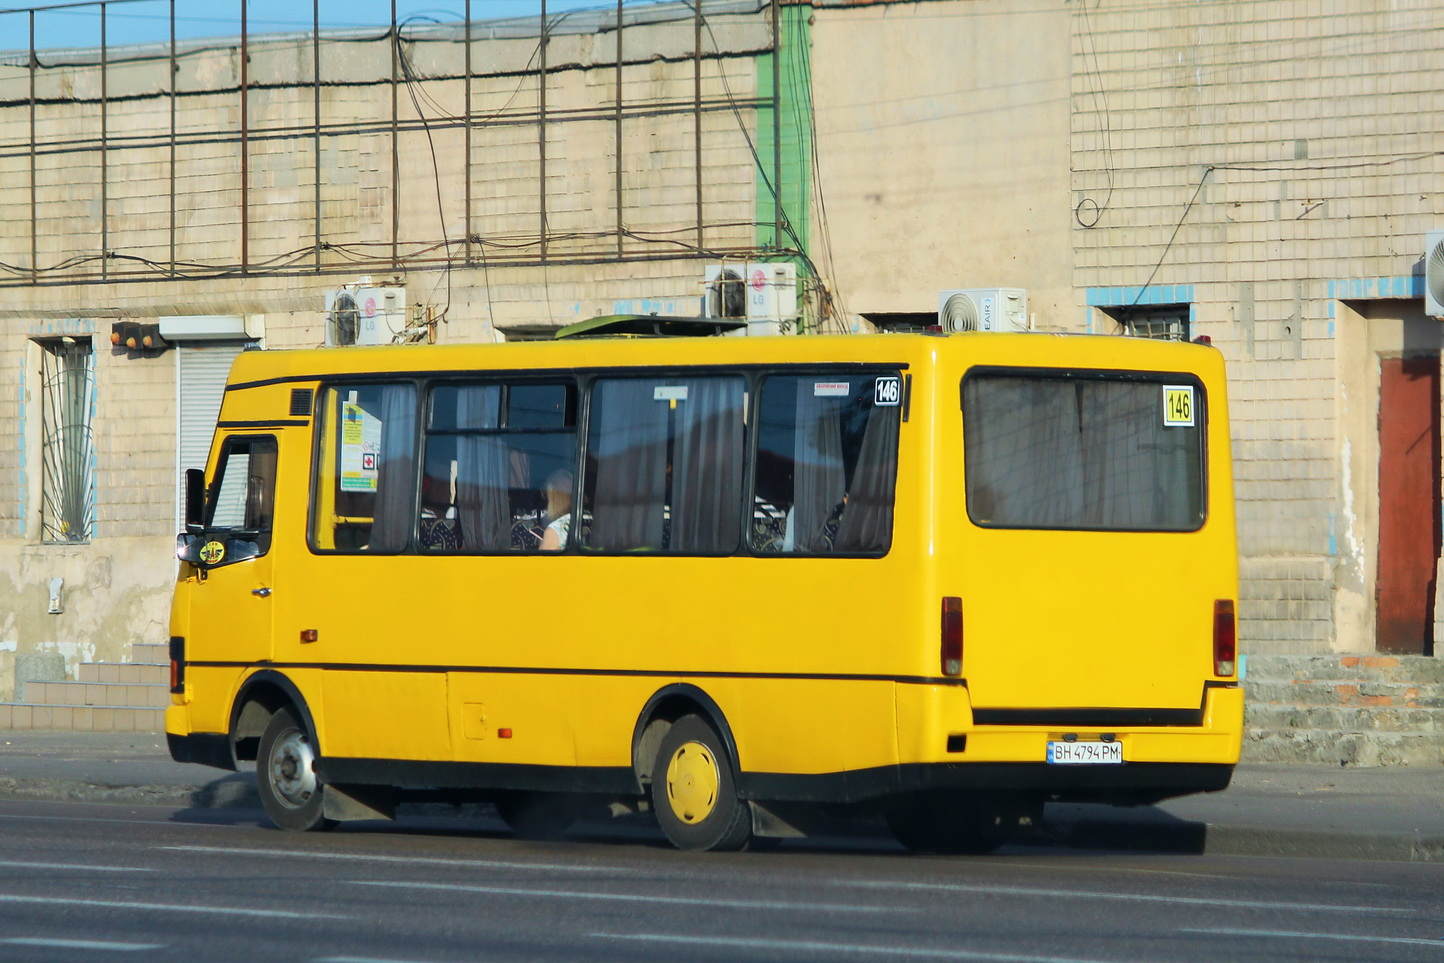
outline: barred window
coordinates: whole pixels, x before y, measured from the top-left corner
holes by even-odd
[[[66,339],[38,342],[42,350],[41,416],[43,443],[43,461],[41,521],[43,541],[51,543],[87,542],[93,535],[95,507],[93,419],[94,399],[94,359],[90,339]]]

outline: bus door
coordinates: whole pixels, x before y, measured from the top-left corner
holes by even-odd
[[[254,663],[272,658],[273,562],[271,547],[275,499],[278,443],[275,435],[224,435],[216,468],[207,488],[203,533],[198,537],[196,550],[205,568],[191,595],[194,611],[187,642],[187,661],[195,662]]]

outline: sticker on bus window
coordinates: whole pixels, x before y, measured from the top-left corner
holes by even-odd
[[[851,394],[850,383],[846,382],[816,382],[813,387],[814,397],[847,397]]]
[[[687,400],[688,394],[688,386],[655,386],[653,395],[654,401],[663,401],[674,402]]]
[[[340,490],[346,492],[375,492],[377,488],[382,428],[381,420],[365,411],[359,404],[343,401],[342,408],[340,467]]]
[[[1195,425],[1194,387],[1184,385],[1163,385],[1164,426],[1192,427]]]
[[[902,393],[901,386],[901,379],[896,376],[885,376],[876,378],[874,388],[874,406],[900,406]]]

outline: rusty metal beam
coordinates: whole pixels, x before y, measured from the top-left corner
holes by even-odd
[[[390,0],[390,35],[392,51],[391,95],[391,224],[392,229],[391,248],[391,265],[394,270],[399,268],[399,189],[400,185],[398,98],[400,41],[397,25],[397,0]]]
[[[100,94],[100,118],[101,122],[100,155],[101,276],[104,280],[108,275],[109,244],[108,231],[108,76],[107,5],[104,1],[100,5],[100,39],[101,43]]]
[[[241,245],[240,270],[243,275],[249,272],[249,209],[250,205],[249,186],[249,129],[248,106],[249,54],[248,31],[248,0],[240,0],[240,142],[241,164],[240,239]]]
[[[469,266],[472,261],[472,175],[473,153],[472,64],[472,31],[471,0],[465,0],[465,22],[464,55],[465,59],[464,84],[465,135],[463,172],[464,176],[464,228],[465,232],[464,249],[464,262]]]
[[[169,0],[169,62],[170,80],[169,127],[169,208],[168,227],[170,272],[174,275],[177,264],[176,218],[177,208],[176,198],[177,176],[177,117],[178,71],[176,33],[176,0]]]
[[[694,178],[695,186],[696,248],[700,253],[704,244],[702,160],[702,103],[701,80],[702,48],[702,0],[693,0],[694,12],[694,100],[693,104],[694,126]]]
[[[623,108],[623,78],[624,56],[623,31],[623,0],[617,0],[616,15],[616,63],[615,92],[615,193],[616,215],[616,251],[619,258],[624,255],[624,208],[623,175],[623,132],[622,128]]]
[[[312,62],[313,72],[313,222],[314,263],[315,270],[319,272],[322,267],[322,246],[321,127],[321,99],[319,33],[319,0],[313,0]]]
[[[546,180],[547,158],[546,128],[547,116],[546,86],[547,76],[547,52],[548,32],[546,0],[540,0],[540,21],[538,95],[539,187],[539,216],[540,260],[544,262],[548,255],[547,216],[547,189]]]
[[[29,151],[30,226],[31,276],[32,282],[38,280],[38,204],[36,142],[37,134],[36,111],[36,80],[37,60],[35,42],[35,23],[36,11],[32,8],[29,12]]]

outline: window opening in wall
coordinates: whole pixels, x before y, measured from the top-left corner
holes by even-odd
[[[68,543],[89,541],[93,533],[95,502],[94,473],[94,449],[91,418],[94,394],[94,367],[91,341],[68,338],[42,342],[42,432],[43,462],[41,520],[43,542]]]
[[[1101,308],[1102,312],[1116,322],[1123,329],[1121,333],[1130,336],[1160,340],[1187,341],[1191,339],[1189,320],[1190,314],[1190,304],[1178,304]]]

